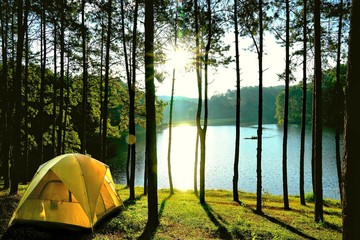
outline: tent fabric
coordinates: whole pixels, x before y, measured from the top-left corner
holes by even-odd
[[[104,216],[119,208],[122,204],[121,198],[116,191],[109,167],[105,164],[95,159],[85,155],[76,153],[58,156],[41,165],[37,171],[20,201],[10,221],[10,225],[23,222],[31,223],[44,224],[50,223],[62,225],[64,224],[84,228],[93,228],[96,223]]]

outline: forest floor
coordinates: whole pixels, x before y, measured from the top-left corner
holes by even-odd
[[[299,197],[289,196],[290,210],[284,210],[282,196],[274,196],[267,194],[263,194],[262,214],[256,214],[256,194],[240,193],[240,203],[234,202],[232,198],[232,192],[223,190],[209,190],[205,192],[206,204],[201,205],[192,191],[175,191],[174,195],[169,196],[169,190],[162,189],[158,191],[160,223],[154,235],[154,239],[341,239],[342,235],[341,205],[339,201],[327,199],[324,202],[324,222],[318,224],[314,220],[314,204],[308,201],[306,206],[300,205]],[[8,223],[26,186],[20,186],[19,196],[8,196],[8,191],[0,191],[0,239],[64,239],[68,240],[85,239],[105,240],[112,239],[138,239],[144,231],[147,219],[147,197],[142,195],[143,188],[136,188],[137,197],[136,201],[128,201],[129,190],[121,186],[117,186],[118,191],[124,203],[124,209],[115,217],[99,225],[93,233],[68,231],[20,226],[8,227]]]

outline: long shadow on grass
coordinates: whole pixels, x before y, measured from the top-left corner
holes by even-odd
[[[161,203],[159,211],[159,219],[162,217],[165,207],[167,201],[171,198],[173,194],[170,193]]]
[[[222,239],[233,239],[231,234],[227,229],[224,224],[220,222],[221,221],[225,221],[221,218],[221,216],[216,213],[207,203],[203,203],[205,204],[201,204],[204,210],[209,218],[218,228],[219,237]],[[220,221],[218,220],[216,216],[214,215],[217,215],[220,220]]]
[[[326,220],[323,224],[323,227],[326,228],[331,229],[340,233],[342,232],[342,228],[332,223],[326,222]]]
[[[126,207],[136,204],[137,201],[142,200],[140,199],[146,195],[142,194],[136,197],[134,198],[136,199],[131,199],[129,198],[123,201],[124,206]]]
[[[252,209],[254,213],[265,218],[266,219],[294,233],[304,238],[308,239],[312,239],[316,240],[317,239],[304,233],[293,227],[292,226],[285,223],[275,218],[270,216],[263,213],[262,214],[258,214],[255,210]]]
[[[161,203],[159,211],[159,221],[156,223],[150,223],[148,222],[144,230],[144,231],[139,238],[141,240],[148,240],[153,239],[153,238],[156,233],[157,229],[159,225],[160,219],[163,215],[163,214],[165,207],[167,201],[171,198],[172,194],[168,194],[170,195],[164,199]]]

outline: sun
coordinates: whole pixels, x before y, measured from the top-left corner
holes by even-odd
[[[190,52],[182,48],[179,47],[175,48],[175,47],[167,53],[168,64],[168,68],[174,69],[173,68],[180,70],[185,70],[185,67],[189,64],[190,64],[191,59],[191,55]]]
[[[184,96],[195,97],[198,95],[197,88],[197,82],[194,76],[194,68],[192,67],[194,63],[194,54],[189,47],[182,44],[178,44],[176,49],[173,44],[169,44],[164,47],[164,60],[159,67],[164,74],[166,80],[161,82],[157,82],[157,95],[168,95],[171,93],[172,85],[172,80],[175,80],[174,84],[174,94],[178,96]]]

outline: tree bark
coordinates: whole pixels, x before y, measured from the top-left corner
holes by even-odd
[[[39,126],[38,124],[39,129],[37,143],[38,151],[37,156],[38,156],[37,160],[36,165],[39,166],[44,162],[43,149],[43,143],[44,139],[43,135],[44,127],[44,112],[45,102],[44,98],[45,90],[45,84],[46,78],[45,80],[46,64],[46,29],[46,3],[42,1],[41,8],[42,8],[41,15],[41,22],[40,26],[41,30],[41,72],[40,93],[39,113],[38,111],[39,118]]]
[[[148,215],[147,228],[150,233],[154,232],[159,224],[158,206],[157,183],[157,158],[156,135],[156,121],[155,98],[154,71],[154,11],[153,0],[147,0],[145,3],[145,85],[146,91],[145,95],[146,99],[146,153],[148,157]]]
[[[262,11],[263,5],[263,1],[259,0],[259,17],[260,25],[259,34],[260,39],[258,55],[259,67],[259,94],[258,115],[258,119],[257,142],[257,197],[256,212],[261,215],[262,211],[262,165],[262,127],[263,104],[263,65],[262,61],[263,57],[263,9]]]
[[[56,143],[56,130],[57,120],[56,122],[57,116],[56,112],[57,98],[57,52],[57,20],[55,17],[54,21],[53,26],[54,24],[54,71],[53,90],[53,117],[52,136],[52,143],[53,153],[53,157],[55,157],[57,152]]]
[[[16,195],[18,190],[18,185],[20,177],[25,171],[24,166],[22,166],[21,132],[22,106],[22,95],[21,91],[22,85],[22,62],[23,52],[24,34],[23,11],[23,0],[17,0],[17,23],[18,33],[16,55],[16,65],[15,78],[13,81],[13,85],[15,100],[14,126],[13,135],[13,163],[11,167],[11,171],[10,175],[11,181],[10,195]]]
[[[198,171],[198,157],[199,153],[198,155],[199,143],[199,133],[197,129],[196,133],[196,137],[195,152],[194,170],[194,192],[197,197],[198,195],[198,185],[197,181]]]
[[[87,37],[85,22],[85,8],[86,0],[82,0],[81,5],[82,10],[81,17],[81,24],[82,46],[82,52],[83,82],[82,103],[82,119],[81,142],[81,151],[84,155],[86,152],[86,127],[87,105],[87,91],[88,93],[87,86],[88,77],[87,68],[87,46],[86,35]]]
[[[240,105],[241,101],[240,94],[240,69],[239,46],[239,37],[238,22],[237,9],[238,5],[237,4],[238,0],[234,0],[234,14],[235,36],[235,47],[236,69],[236,129],[235,133],[236,137],[235,142],[235,149],[234,164],[233,187],[233,200],[237,202],[239,202],[238,184],[239,175],[239,171],[238,166],[239,168],[240,148]]]
[[[335,138],[336,160],[337,172],[338,176],[339,188],[340,197],[342,198],[341,183],[341,169],[340,136],[340,129],[341,119],[340,119],[342,115],[341,112],[341,105],[342,93],[340,79],[341,56],[341,47],[342,33],[343,11],[343,0],[340,0],[339,7],[339,23],[338,32],[337,53],[336,76],[336,94],[335,96],[336,100],[335,123],[336,127],[335,132]]]
[[[342,173],[342,187],[343,225],[343,240],[356,239],[360,234],[359,221],[360,223],[360,191],[359,187],[360,177],[360,161],[359,163],[360,156],[359,152],[360,132],[359,124],[360,120],[360,116],[358,112],[360,86],[359,75],[360,77],[360,49],[359,45],[360,39],[360,1],[353,1],[352,5],[350,25],[350,33],[348,55],[348,63],[345,102],[344,147],[344,153]]]
[[[104,103],[103,110],[104,108],[103,115],[103,130],[102,134],[103,144],[102,161],[105,162],[107,161],[107,132],[108,110],[108,103],[109,81],[109,73],[110,51],[111,39],[112,25],[112,0],[111,0],[106,4],[108,4],[107,15],[108,13],[107,26],[107,35],[105,47],[106,51],[105,56],[105,65],[104,86]]]
[[[200,187],[199,198],[201,204],[205,204],[205,167],[206,145],[206,134],[208,118],[208,98],[207,94],[208,90],[208,59],[211,43],[212,32],[211,13],[211,2],[208,0],[207,5],[208,11],[207,9],[208,30],[208,37],[207,42],[205,47],[204,66],[204,123],[202,127],[200,121],[202,109],[202,81],[201,74],[202,76],[202,71],[200,63],[201,60],[200,55],[200,46],[199,33],[200,35],[199,26],[199,12],[198,1],[196,0],[194,6],[195,23],[196,45],[196,67],[198,90],[198,106],[196,118],[197,128],[199,136],[200,142]]]
[[[302,114],[301,129],[300,152],[300,178],[299,182],[300,194],[300,201],[301,205],[306,205],[305,199],[304,182],[304,163],[305,141],[305,137],[306,119],[307,85],[307,0],[304,0],[303,3],[303,80],[302,99]]]
[[[129,67],[129,63],[127,49],[126,43],[125,28],[125,20],[124,3],[123,1],[119,1],[121,2],[121,19],[122,27],[121,27],[123,46],[124,52],[124,56],[126,75],[127,82],[128,88],[128,92],[130,96],[131,86],[131,77]],[[130,164],[130,160],[131,146],[132,145],[128,144],[128,151],[127,158],[126,173],[127,183],[127,187],[130,187],[130,174],[129,170]],[[129,126],[130,124],[130,119],[129,121]],[[129,133],[130,131],[130,126],[129,128]],[[129,99],[130,101],[130,97],[129,95]]]
[[[322,79],[321,56],[321,36],[320,13],[320,0],[315,0],[314,5],[314,28],[315,32],[314,45],[315,51],[314,72],[314,86],[315,108],[315,117],[314,121],[315,129],[314,135],[315,139],[314,146],[314,165],[315,169],[314,173],[315,187],[315,222],[323,222],[323,199],[322,176],[322,101],[322,92],[321,83]]]
[[[29,131],[28,124],[29,120],[28,115],[28,109],[29,103],[28,99],[29,87],[28,81],[29,69],[29,37],[28,24],[28,14],[30,10],[30,0],[26,0],[25,3],[24,25],[25,29],[25,53],[24,51],[25,56],[25,60],[24,81],[24,109],[22,110],[24,114],[24,164],[25,172],[22,178],[23,183],[26,184],[28,180],[29,172],[29,161],[28,163],[29,143],[28,139]],[[32,172],[29,174],[32,176]]]
[[[199,28],[199,19],[198,4],[198,0],[194,0],[194,8],[195,26],[195,30],[196,52],[196,73],[197,77],[198,93],[198,102],[196,118],[197,128],[197,132],[199,140],[201,146],[201,142],[202,130],[200,122],[202,107],[202,84],[201,73],[200,56],[200,52],[199,48],[200,46],[199,33],[200,35]],[[201,182],[201,172],[200,175],[200,203],[202,197],[204,202],[204,192],[201,192],[202,183]],[[202,152],[201,147],[200,150],[200,163],[201,165]],[[198,148],[196,148],[196,151],[198,151]],[[200,173],[201,171],[201,166],[200,168]]]
[[[9,109],[9,88],[8,84],[9,79],[7,50],[8,51],[8,26],[9,21],[8,12],[8,2],[4,0],[1,4],[1,13],[0,17],[1,21],[1,27],[2,49],[2,67],[1,78],[0,80],[1,84],[2,112],[2,124],[1,128],[2,140],[1,150],[2,168],[2,175],[4,180],[4,184],[3,189],[7,189],[10,187],[9,172],[9,159],[11,128],[11,115]]]
[[[130,195],[128,199],[135,200],[135,186],[136,154],[136,144],[135,111],[135,100],[136,78],[136,60],[137,38],[137,29],[138,7],[138,0],[135,0],[134,20],[133,27],[133,34],[132,39],[133,37],[132,60],[132,76],[130,80],[128,80],[129,104],[130,105],[129,110],[129,140],[128,144],[130,144]]]
[[[67,0],[62,0],[61,5],[60,12],[61,10],[60,21],[61,19],[60,26],[60,34],[59,38],[60,42],[60,87],[59,85],[60,95],[59,109],[58,122],[57,143],[57,155],[61,155],[64,151],[64,149],[62,149],[63,144],[62,143],[63,120],[64,96],[64,78],[65,60],[64,62],[65,56],[64,57],[65,49],[65,7],[67,3]]]
[[[104,161],[105,160],[101,158],[104,156],[104,151],[103,134],[103,126],[104,122],[103,119],[104,115],[104,111],[103,92],[104,92],[103,87],[103,64],[104,40],[104,36],[105,32],[103,23],[102,22],[101,29],[101,44],[100,63],[100,73],[99,92],[100,112],[99,132],[100,138],[100,161]]]
[[[69,80],[70,70],[70,56],[68,53],[67,57],[67,61],[66,76],[66,93],[64,111],[64,118],[62,136],[62,148],[64,153],[66,149],[66,142],[67,124],[67,120],[69,112],[69,106],[70,98],[69,100],[70,94],[70,84]]]
[[[289,205],[288,194],[287,170],[287,150],[288,132],[289,98],[290,66],[290,59],[289,55],[290,41],[289,37],[290,29],[290,15],[289,0],[286,0],[286,53],[285,62],[286,60],[285,75],[285,100],[284,113],[283,136],[283,190],[284,209],[286,210],[290,209]]]
[[[174,66],[173,70],[173,74],[171,92],[170,106],[169,115],[169,126],[168,147],[168,153],[167,157],[168,163],[168,176],[170,189],[170,193],[171,195],[174,194],[173,184],[172,180],[171,163],[171,154],[172,134],[172,130],[173,110],[174,94],[175,78],[176,70]],[[175,29],[175,50],[176,48],[176,42],[177,38],[176,36],[177,32]]]

